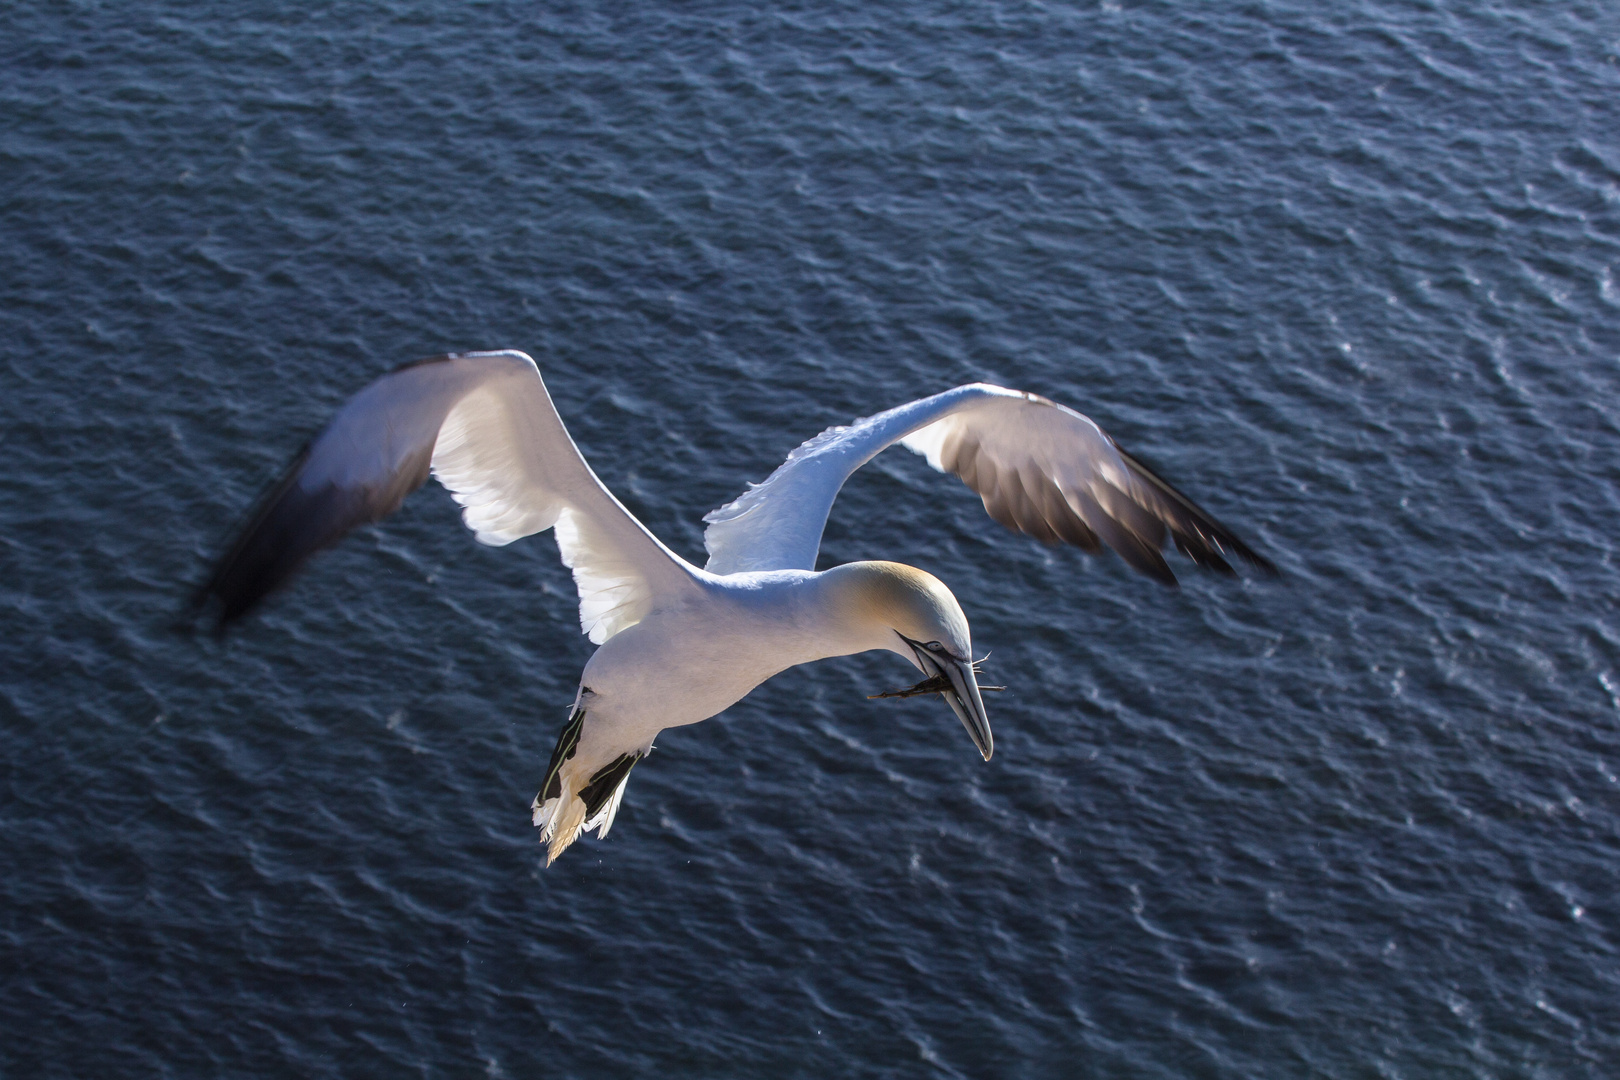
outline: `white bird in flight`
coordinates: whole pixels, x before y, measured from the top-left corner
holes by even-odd
[[[289,578],[309,557],[355,527],[390,515],[431,473],[451,492],[478,541],[497,547],[551,527],[579,591],[582,630],[597,644],[531,810],[552,861],[585,830],[606,837],[622,800],[628,776],[662,730],[712,718],[778,672],[813,660],[874,650],[897,652],[926,677],[906,694],[937,692],[944,697],[987,761],[994,747],[972,656],[968,622],[950,589],[924,570],[888,561],[855,562],[818,572],[813,568],[830,508],[849,475],[896,441],[967,483],[998,522],[1049,543],[1066,542],[1093,552],[1104,542],[1133,566],[1169,585],[1176,581],[1161,553],[1166,534],[1198,565],[1229,574],[1228,554],[1271,572],[1268,561],[1124,451],[1087,417],[1042,397],[985,384],[963,386],[828,430],[798,447],[768,479],[705,518],[708,562],[701,570],[673,552],[632,515],[598,479],[567,432],[532,359],[520,351],[451,354],[407,365],[379,378],[350,399],[273,485],[195,599],[215,607],[221,632]]]

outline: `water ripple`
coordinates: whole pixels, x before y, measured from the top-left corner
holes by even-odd
[[[5,422],[13,466],[0,481],[0,821],[5,825],[1,1072],[47,1077],[109,1072],[899,1075],[1601,1075],[1616,1046],[1620,734],[1615,279],[1620,197],[1613,28],[1598,13],[1383,4],[1209,12],[1170,5],[748,8],[404,7],[386,2],[325,12],[100,5],[22,11],[0,81]],[[701,555],[701,519],[820,428],[973,378],[1030,388],[1079,406],[1278,561],[1282,578],[1153,589],[1108,559],[1019,542],[911,456],[888,454],[853,479],[828,525],[823,561],[903,557],[952,584],[1007,691],[992,701],[999,753],[988,767],[931,703],[864,700],[897,677],[884,657],[851,657],[784,674],[716,721],[666,735],[636,777],[613,835],[543,872],[526,808],[585,659],[568,576],[545,537],[493,552],[466,541],[449,500],[430,493],[326,555],[249,630],[224,645],[172,632],[186,590],[259,487],[349,392],[395,362],[455,347],[532,351],[581,447],[628,505],[683,554]]]

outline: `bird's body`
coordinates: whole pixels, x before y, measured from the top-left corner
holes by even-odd
[[[967,619],[949,590],[930,574],[895,562],[860,562],[817,572],[813,568],[827,513],[848,474],[898,440],[941,470],[955,472],[980,494],[992,516],[1018,531],[1095,550],[1102,540],[1151,576],[1174,582],[1159,550],[1167,533],[1198,564],[1230,573],[1221,551],[1268,566],[1240,540],[1122,451],[1088,419],[1044,399],[981,384],[957,388],[824,433],[797,449],[772,476],[708,518],[709,565],[698,569],[660,543],[601,484],[568,436],[531,359],[519,352],[459,354],[407,366],[379,379],[348,402],[273,488],[198,596],[217,603],[222,628],[284,582],[303,561],[357,524],[386,516],[431,472],[450,488],[480,541],[499,545],[551,527],[579,588],[581,627],[600,646],[585,666],[575,704],[532,808],[554,858],[586,828],[608,833],[632,769],[661,731],[702,721],[726,709],[779,671],[814,660],[877,649],[895,651],[925,674],[923,686],[944,696],[988,761],[993,744],[974,672]]]
[[[597,648],[582,673],[576,709],[586,717],[570,759],[559,763],[563,789],[583,790],[592,778],[630,752],[644,757],[661,731],[700,722],[722,712],[775,674],[803,663],[877,649],[910,652],[884,619],[861,609],[850,583],[881,574],[916,574],[920,585],[938,584],[918,570],[893,563],[855,563],[825,571],[781,570],[719,575],[696,571],[703,599],[656,610]],[[547,799],[543,790],[534,807],[536,824],[544,829],[567,808],[568,799]],[[552,835],[559,852],[573,837],[562,827]],[[604,834],[613,821],[611,813],[602,822]]]
[[[726,709],[768,678],[795,665],[876,647],[871,633],[860,633],[840,622],[825,601],[827,582],[823,573],[787,569],[725,576],[696,572],[704,600],[660,609],[604,643],[589,659],[580,682],[595,691],[603,707],[656,719],[658,725],[647,731],[648,742],[658,729],[696,723]]]
[[[595,739],[582,741],[581,756],[602,765],[623,747],[649,747],[660,730],[700,722],[726,709],[770,677],[794,665],[841,654],[841,643],[822,633],[826,621],[807,599],[816,589],[818,574],[794,570],[746,574],[735,579],[698,572],[703,601],[659,610],[604,643],[589,659],[579,682],[593,694],[592,714],[602,720],[603,751],[595,752]]]

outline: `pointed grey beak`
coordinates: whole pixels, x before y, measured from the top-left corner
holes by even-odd
[[[965,727],[984,759],[989,762],[993,753],[993,738],[980,691],[970,662],[958,660],[942,652],[936,652],[919,643],[905,639],[917,656],[925,674],[948,683],[949,688],[939,691]]]

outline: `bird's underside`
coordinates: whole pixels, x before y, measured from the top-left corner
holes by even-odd
[[[708,565],[700,570],[663,545],[602,485],[569,437],[532,360],[520,352],[453,354],[405,366],[379,378],[350,400],[272,485],[196,596],[196,607],[212,607],[221,632],[286,583],[308,558],[359,525],[386,517],[431,474],[450,490],[479,541],[498,546],[551,527],[579,590],[581,627],[600,646],[659,612],[701,612],[762,571],[813,571],[822,531],[838,491],[853,471],[896,441],[963,480],[998,522],[1047,543],[1117,551],[1128,564],[1168,585],[1176,580],[1161,551],[1167,539],[1200,567],[1231,575],[1233,555],[1270,574],[1272,566],[1237,536],[1126,452],[1087,418],[1047,399],[983,384],[960,387],[824,432],[800,446],[763,482],[707,516]],[[651,738],[616,747],[593,736],[593,712],[582,690],[535,800],[534,815],[555,856],[586,828],[605,835],[618,809],[630,770],[645,752]],[[588,776],[572,766],[581,737],[597,745]]]

